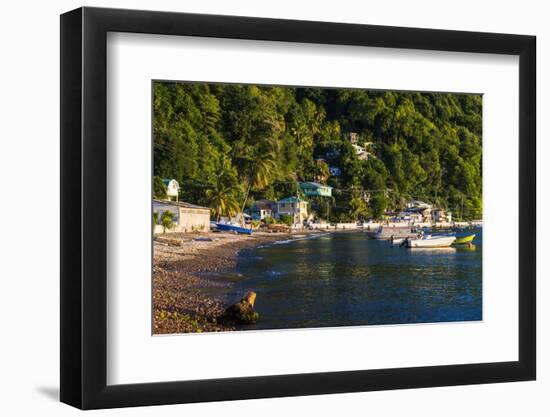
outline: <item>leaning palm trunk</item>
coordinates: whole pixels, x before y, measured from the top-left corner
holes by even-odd
[[[244,219],[244,215],[242,215],[243,212],[244,214],[244,209],[250,192],[252,183],[250,182],[248,186],[246,194],[241,208],[241,225],[243,227],[245,227]]]

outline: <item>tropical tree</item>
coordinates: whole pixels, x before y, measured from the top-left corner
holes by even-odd
[[[376,193],[369,201],[369,206],[372,217],[379,220],[383,216],[387,206],[387,198],[381,193]]]
[[[165,185],[161,178],[157,176],[153,176],[153,197],[156,199],[165,199],[167,196],[167,190]]]
[[[316,177],[320,180],[321,180],[325,181],[330,175],[330,170],[329,165],[323,160],[319,160],[321,161],[317,161],[316,170]]]
[[[222,216],[232,217],[238,213],[240,207],[239,202],[236,198],[235,191],[232,186],[227,184],[220,178],[212,184],[212,187],[206,191],[206,195],[209,200],[215,219],[216,218],[218,222],[220,218]]]
[[[276,174],[277,164],[277,154],[276,149],[277,145],[277,141],[272,141],[271,145],[272,147],[256,157],[252,164],[249,172],[245,179],[247,185],[245,197],[242,204],[241,210],[243,212],[251,190],[259,191],[269,186]]]
[[[327,177],[327,165],[316,162],[321,158],[341,169],[341,176],[328,176],[327,183],[341,191],[330,210],[330,218],[338,219],[349,218],[363,212],[362,202],[351,194],[354,188],[364,188],[374,196],[368,207],[372,215],[381,216],[388,205],[393,209],[410,199],[421,199],[451,210],[466,219],[482,216],[482,96],[456,94],[258,86],[254,85],[154,82],[153,87],[153,135],[154,173],[153,194],[155,198],[163,198],[162,178],[175,178],[182,186],[184,199],[193,203],[211,206],[216,216],[242,211],[251,198],[277,199],[291,194],[295,182]],[[361,146],[368,142],[368,160],[360,159],[345,133],[356,132]],[[319,210],[319,215],[326,216],[325,210]],[[237,200],[237,210],[231,200]]]
[[[279,219],[282,224],[286,224],[288,226],[292,226],[292,225],[294,221],[293,216],[286,214],[282,214]]]
[[[154,235],[156,225],[157,225],[159,220],[159,216],[157,211],[155,211],[153,212],[152,221],[153,219],[152,224],[153,233]]]
[[[350,207],[349,214],[353,220],[362,220],[367,217],[369,212],[368,207],[363,196],[363,191],[356,188],[352,189],[352,194],[349,205]]]
[[[172,229],[174,226],[173,218],[174,220],[174,215],[171,211],[167,210],[162,212],[160,219],[161,226],[163,227],[163,234],[164,232],[165,234],[168,229]]]
[[[238,194],[240,190],[235,170],[231,166],[230,161],[224,157],[219,164],[218,171],[216,176],[205,193],[215,218],[219,221],[221,216],[225,216],[232,217],[238,213],[240,207],[238,198]]]

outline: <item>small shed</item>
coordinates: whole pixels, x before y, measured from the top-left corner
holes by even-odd
[[[204,207],[192,204],[186,202],[172,201],[153,200],[153,212],[158,212],[159,224],[163,211],[171,211],[175,217],[173,217],[174,227],[169,231],[176,232],[185,232],[200,231],[205,232],[210,231],[210,210],[208,207]],[[154,228],[158,231],[159,231],[159,228]]]
[[[180,187],[178,182],[174,179],[162,179],[163,183],[166,188],[166,193],[168,201],[169,200],[178,201],[179,197]]]
[[[276,209],[277,203],[273,201],[263,199],[265,200],[259,200],[255,202],[250,211],[253,220],[262,220],[268,217],[273,217],[275,209]]]

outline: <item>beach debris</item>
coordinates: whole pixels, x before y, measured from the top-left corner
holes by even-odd
[[[254,304],[257,296],[255,292],[249,290],[243,297],[240,301],[232,305],[226,309],[222,317],[225,321],[231,321],[240,324],[252,324],[257,322],[259,318],[259,314],[254,310]]]
[[[209,241],[207,242],[213,241],[213,239],[209,237],[197,237],[192,240],[197,241]]]
[[[182,246],[182,240],[180,239],[167,237],[161,236],[155,236],[155,241],[159,243],[164,244],[171,246]]]
[[[266,226],[266,227],[269,232],[276,233],[288,233],[292,230],[291,229],[288,225],[284,224],[270,224]]]

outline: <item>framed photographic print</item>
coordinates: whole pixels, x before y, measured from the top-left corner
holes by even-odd
[[[61,15],[61,401],[85,409],[533,380],[536,374],[535,37],[527,36],[257,18],[91,8],[81,8]]]

